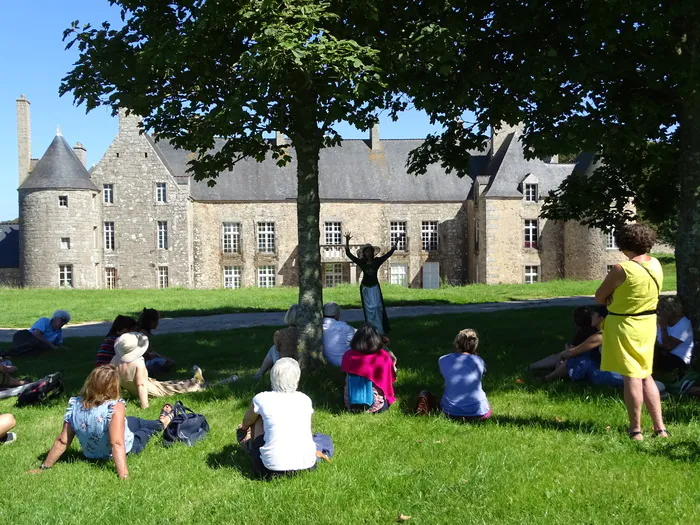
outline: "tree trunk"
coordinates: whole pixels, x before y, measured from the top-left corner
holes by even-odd
[[[315,137],[313,132],[310,138],[296,136],[294,142],[297,161],[297,195],[299,303],[301,310],[301,319],[298,325],[298,342],[300,365],[312,370],[322,361],[322,309],[323,303],[321,277],[320,234],[320,224],[319,169],[318,167],[320,148],[322,137]]]
[[[682,94],[680,120],[680,152],[678,160],[681,192],[679,207],[679,224],[676,247],[678,286],[678,292],[683,303],[686,314],[692,321],[696,341],[700,340],[700,121],[700,86],[691,84]],[[700,65],[700,32],[691,24],[688,30],[686,43],[682,51],[685,56],[688,70],[686,78],[690,79],[697,78]]]

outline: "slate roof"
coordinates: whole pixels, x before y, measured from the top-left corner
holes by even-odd
[[[521,183],[529,174],[533,174],[538,179],[540,195],[547,195],[549,191],[557,189],[561,184],[574,170],[574,164],[566,164],[548,163],[538,159],[526,160],[520,137],[520,132],[513,132],[504,142],[494,156],[489,166],[490,183],[485,193],[487,197],[514,198],[523,198]]]
[[[465,200],[471,188],[473,176],[483,170],[489,158],[481,152],[473,152],[471,174],[460,179],[453,173],[448,175],[439,165],[431,165],[425,175],[416,176],[406,173],[406,163],[409,152],[421,144],[422,140],[381,140],[381,149],[371,150],[368,140],[344,140],[340,146],[322,150],[319,163],[320,179],[320,198],[326,200],[375,200],[397,202],[456,202]],[[207,181],[191,182],[191,197],[198,201],[280,201],[296,199],[296,162],[291,151],[293,161],[284,168],[279,168],[271,157],[260,163],[250,160],[237,163],[231,172],[224,172],[217,179],[217,184],[213,187],[207,186]],[[156,147],[168,168],[179,181],[187,181],[186,171],[190,153],[176,149],[166,141],[156,143]],[[217,145],[219,149],[224,143],[223,138]]]
[[[13,223],[0,223],[0,268],[19,268],[19,224]]]
[[[82,189],[98,191],[97,187],[91,181],[88,171],[75,154],[73,150],[61,135],[56,135],[49,147],[30,173],[28,178],[20,185],[19,190],[36,189]]]

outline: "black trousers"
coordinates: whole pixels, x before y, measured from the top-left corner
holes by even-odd
[[[14,334],[12,347],[9,350],[8,356],[13,356],[37,354],[43,351],[50,350],[50,346],[36,338],[29,330],[20,330]]]

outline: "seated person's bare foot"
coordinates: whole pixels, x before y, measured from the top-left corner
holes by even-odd
[[[170,404],[165,404],[162,408],[160,412],[159,420],[165,429],[173,420],[174,418],[173,410],[173,406]]]

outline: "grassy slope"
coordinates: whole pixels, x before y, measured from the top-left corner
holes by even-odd
[[[240,312],[285,310],[291,304],[297,301],[298,289],[281,287],[273,289],[207,290],[170,289],[164,290],[84,290],[18,289],[0,288],[0,304],[11,305],[0,312],[0,327],[28,327],[40,316],[49,315],[56,307],[69,310],[75,322],[112,320],[118,314],[136,315],[144,307],[156,307],[165,317],[176,317]],[[383,293],[387,305],[425,304],[457,304],[497,302],[512,300],[584,295],[593,295],[600,281],[551,281],[532,285],[475,285],[463,287],[447,287],[435,290],[412,289],[388,285],[383,285]],[[350,285],[324,290],[325,301],[335,301],[343,307],[360,307],[359,287]],[[672,256],[663,256],[666,276],[664,290],[675,290],[675,263]]]
[[[304,389],[315,403],[314,430],[330,434],[336,443],[337,458],[312,473],[267,484],[250,480],[249,460],[234,445],[234,432],[252,395],[261,388],[246,380],[216,391],[184,396],[187,405],[207,416],[213,429],[208,439],[192,448],[165,449],[153,442],[142,455],[129,459],[131,480],[119,482],[111,464],[88,464],[74,449],[54,469],[34,476],[24,472],[38,465],[60,427],[65,400],[47,407],[15,410],[11,401],[0,401],[0,412],[13,411],[18,419],[19,442],[0,450],[4,477],[13,483],[0,509],[0,523],[168,523],[304,524],[393,523],[399,513],[411,516],[414,524],[495,523],[624,523],[697,523],[699,516],[700,405],[691,402],[665,401],[665,414],[672,439],[633,443],[624,436],[625,410],[618,392],[569,384],[543,385],[516,382],[525,363],[559,349],[570,332],[570,311],[560,309],[395,320],[392,347],[399,356],[398,406],[379,416],[345,414],[341,407],[342,374],[331,369],[320,379],[308,379]],[[440,379],[435,359],[447,350],[458,328],[475,326],[482,335],[482,353],[489,369],[484,383],[496,416],[481,426],[464,426],[439,417],[415,418],[408,415],[418,391],[426,385],[439,393]],[[217,333],[159,336],[158,348],[180,360],[184,368],[196,362],[212,377],[253,372],[268,347],[271,327]],[[65,373],[69,392],[74,393],[87,373],[98,341],[82,339],[69,354],[58,354],[20,363],[26,373],[38,374],[60,368]],[[128,414],[155,418],[160,404],[141,412],[132,402]],[[645,417],[645,428],[649,434],[650,421]]]

